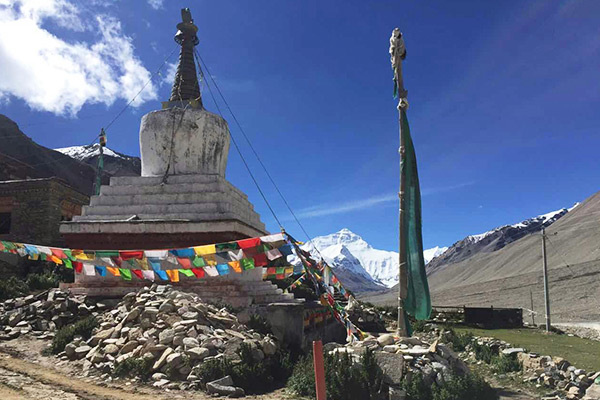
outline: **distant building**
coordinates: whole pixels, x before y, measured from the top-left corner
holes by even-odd
[[[35,178],[0,181],[0,240],[6,240],[52,246],[64,246],[65,244],[59,232],[60,223],[64,221],[71,221],[74,216],[81,214],[82,206],[89,204],[89,197],[77,191],[60,179],[52,177],[53,178]]]

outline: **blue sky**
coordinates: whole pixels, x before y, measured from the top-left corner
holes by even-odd
[[[418,157],[423,194],[424,246],[449,245],[463,237],[570,205],[599,191],[600,107],[600,2],[588,1],[485,1],[375,1],[292,1],[212,2],[96,0],[79,4],[67,0],[0,2],[0,112],[17,121],[24,132],[41,144],[54,148],[90,143],[174,49],[173,36],[181,7],[190,6],[199,31],[199,50],[262,159],[311,235],[327,234],[347,227],[378,248],[394,250],[397,242],[398,128],[388,51],[390,31],[397,26],[403,30],[408,54],[404,66],[405,83],[409,93],[409,119]],[[138,156],[139,119],[169,97],[168,66],[108,130],[109,148]],[[270,230],[278,228],[232,147],[227,178],[247,193]],[[246,145],[241,148],[288,232],[303,236]],[[230,115],[225,113],[233,135],[244,142]],[[205,89],[204,104],[212,112],[216,109]]]

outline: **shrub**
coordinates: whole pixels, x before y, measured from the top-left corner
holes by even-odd
[[[15,297],[23,296],[29,292],[29,288],[27,284],[14,276],[11,276],[6,279],[0,280],[0,300],[3,300]]]
[[[129,358],[121,362],[116,364],[112,374],[118,377],[140,377],[141,380],[146,381],[151,377],[152,371],[153,362],[150,360],[142,358]]]
[[[460,352],[465,351],[468,345],[472,343],[475,337],[469,332],[464,333],[460,334],[456,334],[452,329],[450,334],[451,344],[454,351]]]
[[[289,353],[280,351],[275,354],[260,361],[256,361],[252,355],[252,349],[248,344],[242,343],[237,352],[241,360],[236,363],[231,362],[225,358],[209,360],[201,364],[195,368],[195,373],[203,384],[223,377],[227,375],[231,375],[235,385],[241,387],[248,393],[263,393],[272,389],[279,383],[285,382],[292,372],[293,366]]]
[[[475,359],[483,361],[490,365],[493,358],[498,356],[498,348],[495,349],[486,344],[480,344],[474,340],[473,344],[473,348],[475,353]]]
[[[89,316],[77,322],[59,329],[54,337],[49,351],[53,354],[57,354],[63,351],[66,345],[70,343],[76,335],[80,335],[85,339],[89,338],[94,328],[98,327],[98,322],[94,316]]]
[[[51,272],[45,272],[41,274],[29,274],[26,279],[26,284],[28,285],[29,289],[33,291],[38,290],[44,290],[52,288],[57,287],[59,282],[59,277]]]
[[[271,329],[269,324],[265,318],[257,314],[252,314],[247,324],[246,324],[248,328],[255,330],[255,331],[264,335],[272,333]]]
[[[459,376],[454,376],[448,380],[444,381],[439,385],[432,385],[432,400],[497,400],[499,397],[493,388],[481,377],[475,374]]]
[[[494,357],[491,362],[493,369],[497,372],[502,373],[506,373],[511,372],[520,371],[522,367],[515,354],[508,355],[502,354],[498,357]]]
[[[353,399],[376,400],[386,398],[384,394],[380,392],[382,384],[382,372],[376,362],[375,358],[371,352],[367,351],[361,358],[360,362],[354,364],[350,355],[344,353],[333,356],[326,354],[324,357],[327,398],[333,400],[349,400]],[[315,385],[312,355],[308,355],[300,360],[296,365],[292,375],[288,381],[287,387],[296,394],[315,398]]]
[[[406,392],[406,400],[432,400],[431,385],[426,382],[422,374],[417,374],[412,375],[411,379],[404,379],[403,383],[403,387]]]

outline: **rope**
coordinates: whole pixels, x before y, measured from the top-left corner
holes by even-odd
[[[229,104],[225,98],[216,81],[212,75],[206,63],[196,50],[194,51],[196,58],[200,60],[199,67],[201,68],[200,62],[202,64],[218,92],[220,96],[236,124],[265,173],[281,198],[294,219],[305,235],[310,243],[312,242],[312,238],[307,232],[303,225],[295,214],[287,200],[279,188],[252,144]],[[321,257],[323,258],[320,252],[314,243],[312,244]],[[213,95],[213,101],[215,101]],[[207,84],[208,86],[208,79]]]
[[[234,136],[230,134],[232,141],[237,152],[242,160],[244,165],[255,185],[260,194],[280,228],[283,230],[283,227],[280,221],[270,203],[267,199],[266,196],[257,181],[249,166],[240,149]],[[213,101],[217,109],[219,115],[222,117],[222,113],[220,108],[217,102],[213,92],[211,86],[207,80],[205,80],[210,94]],[[195,53],[196,61],[198,64],[199,70],[202,71],[202,67],[198,60],[198,56],[196,50]],[[201,76],[204,76],[202,72],[200,72]],[[207,72],[210,76],[210,73],[207,69]]]

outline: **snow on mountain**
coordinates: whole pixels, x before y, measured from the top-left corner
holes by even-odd
[[[335,269],[343,269],[367,280],[388,287],[394,286],[398,281],[398,253],[393,251],[387,251],[374,248],[358,235],[347,229],[343,229],[338,232],[329,235],[317,237],[302,247],[318,258],[319,254],[315,250],[315,246],[325,260]],[[448,248],[437,247],[423,251],[426,262],[443,253]]]
[[[54,150],[62,153],[72,158],[76,159],[80,161],[85,161],[100,154],[100,146],[97,142],[91,145],[75,146],[54,149]],[[117,158],[127,159],[131,157],[116,152],[107,147],[104,147],[103,152],[104,155]]]
[[[570,208],[564,208],[544,214],[510,225],[504,225],[480,234],[467,236],[464,240],[476,243],[491,235],[496,233],[506,228],[516,228],[518,229],[527,228],[533,225],[542,225],[547,226],[566,213],[572,210],[580,204],[577,203]]]
[[[448,250],[448,247],[443,247],[437,246],[435,247],[430,249],[424,250],[424,254],[425,264],[429,263],[432,259],[442,254],[447,250]]]

